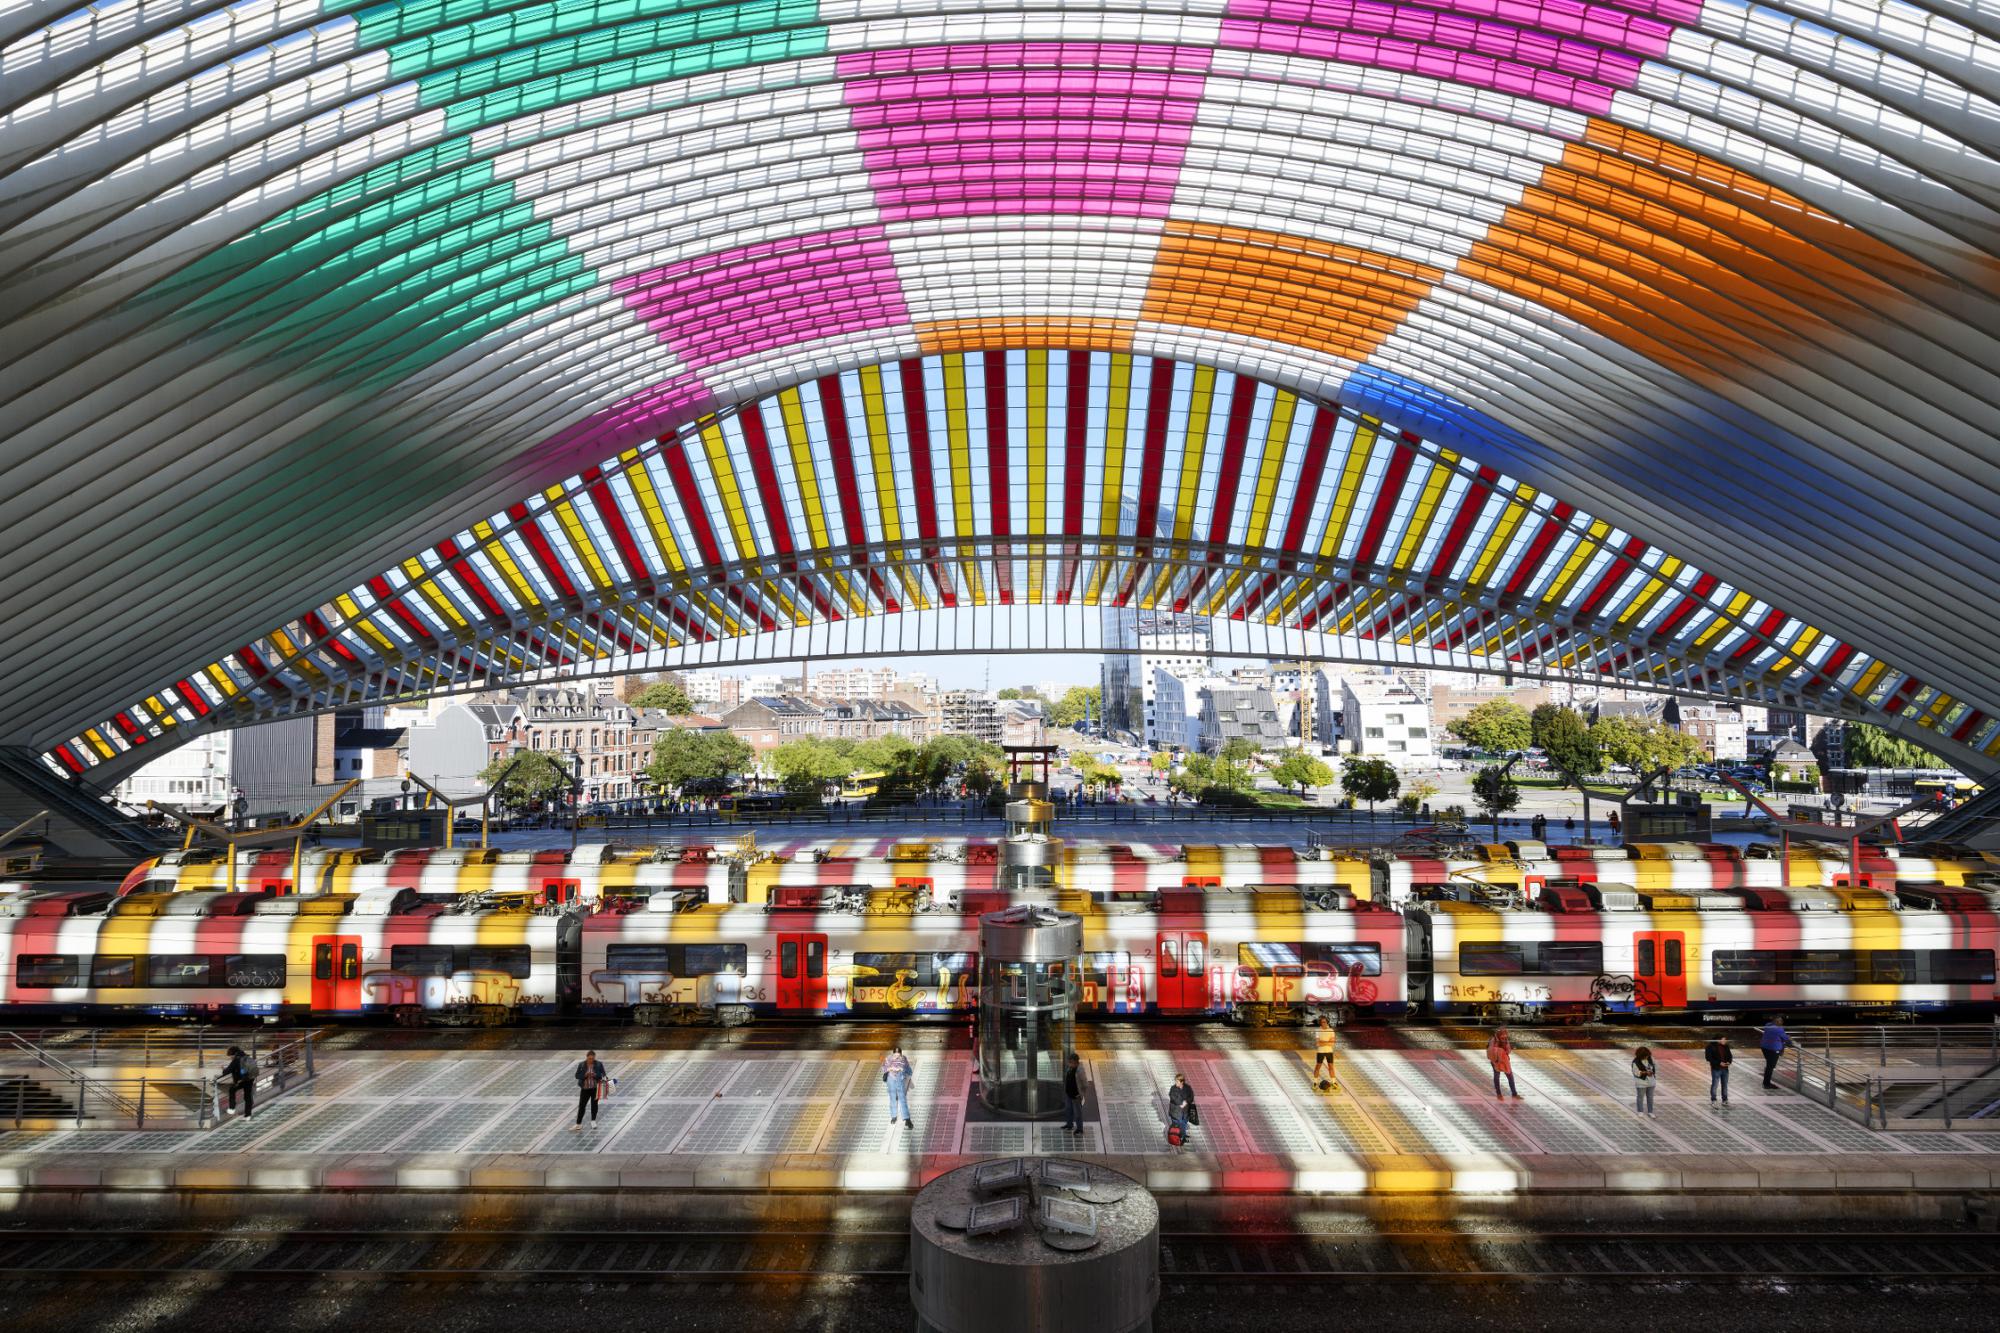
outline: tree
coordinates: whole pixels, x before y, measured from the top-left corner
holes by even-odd
[[[1416,813],[1426,804],[1439,794],[1441,789],[1438,784],[1428,779],[1418,778],[1404,785],[1402,791],[1403,798],[1412,801],[1411,812]]]
[[[1583,798],[1585,840],[1590,839],[1591,821],[1590,805],[1591,793],[1585,782],[1603,768],[1604,750],[1596,730],[1585,724],[1579,713],[1567,708],[1559,708],[1545,720],[1537,742],[1568,782],[1576,786]],[[1536,714],[1539,718],[1543,711],[1537,708]]]
[[[852,757],[859,772],[891,773],[917,748],[914,742],[901,735],[890,734],[863,740],[854,746]]]
[[[1152,769],[1156,774],[1166,774],[1173,766],[1173,761],[1167,753],[1157,752],[1150,756],[1149,762]]]
[[[502,804],[517,810],[535,810],[569,785],[569,778],[557,757],[547,752],[529,749],[492,761],[479,775],[479,781],[490,787],[497,782],[501,784],[496,794]]]
[[[646,768],[646,775],[663,789],[682,791],[694,784],[724,784],[753,767],[754,755],[750,746],[728,731],[676,729],[664,731],[655,742],[652,760]]]
[[[1307,788],[1320,788],[1332,785],[1336,779],[1333,770],[1321,760],[1299,751],[1294,751],[1285,755],[1271,771],[1272,777],[1285,787],[1298,786],[1302,797]]]
[[[687,716],[695,710],[686,690],[674,679],[666,678],[646,685],[628,700],[633,707],[661,710],[673,716]]]
[[[1502,766],[1488,766],[1477,773],[1472,780],[1472,793],[1476,803],[1492,818],[1494,842],[1499,842],[1498,820],[1501,815],[1516,808],[1520,803],[1521,797],[1518,785]]]
[[[1945,768],[1950,766],[1937,756],[1916,743],[1893,735],[1879,726],[1859,722],[1845,724],[1843,736],[1845,762],[1852,767],[1910,768]]]
[[[820,796],[828,784],[840,781],[855,771],[855,762],[852,753],[821,739],[808,737],[782,744],[771,751],[768,761],[771,769],[782,779],[787,790],[796,794]]]
[[[1635,723],[1625,719],[1610,718],[1601,720],[1589,728],[1589,738],[1605,758],[1642,776],[1661,769],[1676,770],[1698,759],[1702,753],[1699,741],[1659,722]]]
[[[1534,747],[1547,749],[1547,729],[1554,718],[1561,714],[1574,712],[1564,706],[1552,703],[1543,703],[1535,707],[1530,714],[1531,743]]]
[[[1073,728],[1090,717],[1101,717],[1100,691],[1095,687],[1076,686],[1069,689],[1060,700],[1055,702],[1050,709],[1050,721],[1059,728]]]
[[[1478,705],[1466,715],[1449,723],[1447,730],[1456,738],[1478,750],[1499,753],[1509,753],[1527,749],[1533,740],[1531,717],[1527,710],[1507,700],[1490,700]]]
[[[1239,764],[1247,764],[1261,754],[1261,749],[1252,741],[1246,737],[1232,737],[1220,749],[1220,757],[1228,762]]]
[[[1085,753],[1074,756],[1073,763],[1077,770],[1081,784],[1087,788],[1106,788],[1122,783],[1122,775],[1118,769],[1103,761],[1095,754]]]
[[[1342,785],[1350,796],[1368,802],[1372,824],[1377,801],[1394,799],[1401,787],[1400,777],[1392,765],[1382,759],[1350,756],[1343,766]]]

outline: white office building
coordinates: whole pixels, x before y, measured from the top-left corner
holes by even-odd
[[[1341,747],[1345,752],[1395,761],[1430,760],[1436,755],[1428,705],[1392,676],[1349,676],[1342,680]]]

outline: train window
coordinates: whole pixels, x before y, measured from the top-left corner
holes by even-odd
[[[286,980],[286,962],[283,955],[230,955],[224,961],[223,972],[225,984],[231,987],[246,988],[262,988],[283,986]]]
[[[1664,965],[1663,974],[1669,977],[1677,977],[1683,975],[1683,942],[1677,939],[1668,939],[1663,942]]]
[[[151,987],[204,987],[211,984],[211,961],[207,956],[193,955],[149,955],[146,962],[147,985]]]
[[[1244,942],[1239,944],[1239,967],[1250,970],[1260,975],[1272,975],[1277,969],[1302,970],[1303,962],[1299,946],[1289,944],[1260,942]]]
[[[1518,975],[1525,971],[1524,960],[1519,946],[1504,944],[1460,944],[1458,955],[1458,971],[1465,976]]]
[[[1191,937],[1184,941],[1183,964],[1186,975],[1190,977],[1200,977],[1205,968],[1203,940]]]
[[[96,988],[131,988],[137,986],[137,959],[130,956],[110,956],[98,955],[91,959],[91,985]]]
[[[966,977],[976,972],[978,955],[973,952],[955,952],[953,953],[940,953],[932,955],[932,970],[939,978],[950,977],[955,979]]]
[[[360,974],[359,953],[359,945],[352,943],[342,943],[340,949],[339,978],[344,981],[358,980]]]
[[[524,945],[504,946],[471,946],[465,970],[502,973],[516,979],[527,978],[532,972],[531,950]]]
[[[901,973],[905,981],[920,984],[927,984],[932,978],[929,972],[932,956],[928,954],[894,953],[858,953],[853,956],[856,985],[885,985],[895,981]]]
[[[1640,976],[1652,976],[1656,974],[1656,941],[1649,939],[1642,939],[1636,942],[1636,974]]]
[[[1865,955],[1867,964],[1865,972],[1867,978],[1878,984],[1908,984],[1918,981],[1917,954],[1912,950],[1875,950]]]
[[[808,979],[819,979],[825,976],[825,942],[814,937],[806,942],[806,975]]]
[[[796,979],[799,974],[799,946],[795,940],[783,940],[780,945],[780,976],[787,979]]]
[[[81,984],[85,970],[82,959],[69,955],[21,955],[16,962],[16,984],[25,987],[63,987]]]
[[[1991,984],[1995,979],[1995,955],[1993,950],[1932,950],[1928,955],[1930,981],[1940,984]]]
[[[1536,951],[1536,960],[1528,970],[1543,975],[1581,975],[1596,976],[1603,972],[1603,949],[1600,941],[1552,941],[1541,943]],[[1678,941],[1669,941],[1667,951],[1668,975],[1679,975],[1681,963]]]
[[[745,973],[747,960],[747,946],[740,944],[689,944],[681,947],[680,967],[675,969],[679,975],[706,975],[730,971],[740,974]]]
[[[1737,950],[1717,950],[1714,955],[1712,965],[1715,982],[1720,985],[1736,985],[1747,986],[1780,984],[1779,951]]]
[[[1179,976],[1178,955],[1178,942],[1164,939],[1159,942],[1158,965],[1159,976],[1163,978],[1171,978]]]
[[[1851,984],[1861,980],[1859,960],[1853,951],[1795,951],[1792,956],[1792,982],[1796,984]]]
[[[316,980],[327,981],[333,978],[333,946],[329,943],[315,944],[314,953],[313,975]]]
[[[392,945],[390,953],[390,966],[392,971],[409,975],[442,977],[451,975],[454,969],[453,949],[449,946],[433,945]]]
[[[1341,975],[1352,976],[1357,974],[1365,976],[1380,976],[1382,969],[1380,944],[1344,942],[1340,943],[1312,943],[1299,946],[1307,962],[1311,964],[1323,964]]]
[[[669,962],[669,946],[662,944],[610,944],[606,951],[606,966],[613,971],[670,973],[674,971]]]

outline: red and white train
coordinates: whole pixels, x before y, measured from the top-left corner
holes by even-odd
[[[766,1015],[951,1014],[974,1004],[979,914],[1020,897],[1003,886],[994,843],[960,842],[788,846],[752,857],[702,849],[559,853],[332,853],[238,861],[235,894],[215,889],[233,868],[195,855],[139,866],[117,892],[22,892],[0,899],[0,1006],[66,1011],[354,1015],[479,1022],[555,1012],[627,1013],[644,1022],[735,1021]],[[1066,854],[1042,899],[1080,911],[1086,922],[1078,991],[1086,1013],[1230,1018],[1250,1022],[1477,1012],[1517,1017],[1724,1010],[1995,1008],[1996,869],[1981,858],[1877,857],[1856,869],[1813,856],[1781,862],[1724,848],[1652,846],[1584,858],[1517,842],[1446,859],[1247,848],[1111,848]]]

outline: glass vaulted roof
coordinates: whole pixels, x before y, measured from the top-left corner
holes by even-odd
[[[1287,0],[840,0],[338,3],[135,0],[89,8],[0,1],[1,511],[19,569],[0,589],[0,741],[36,745],[74,767],[116,761],[181,729],[817,624],[979,605],[1151,605],[1689,688],[1849,708],[1988,770],[2000,745],[1995,268],[2000,14],[1991,4]]]

